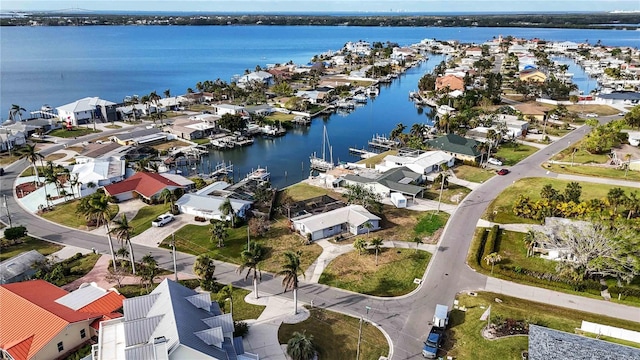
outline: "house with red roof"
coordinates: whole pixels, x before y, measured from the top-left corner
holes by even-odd
[[[179,188],[184,189],[189,187],[183,183],[179,183],[174,180],[157,173],[142,172],[138,172],[124,181],[104,186],[105,193],[116,198],[120,201],[125,201],[133,198],[137,196],[141,197],[147,201],[152,202],[158,199],[161,192],[165,189],[172,191]]]
[[[460,90],[463,91],[465,90],[464,79],[461,77],[449,74],[449,75],[440,76],[436,79],[435,86],[435,90],[437,91],[441,89],[448,88],[448,91]]]
[[[121,313],[115,312],[122,308],[124,297],[115,290],[104,290],[93,283],[85,284],[75,291],[71,293],[43,280],[33,280],[22,282],[0,285],[0,296],[2,307],[0,314],[0,358],[17,360],[36,359],[57,359],[64,358],[96,336],[101,321],[122,317]]]

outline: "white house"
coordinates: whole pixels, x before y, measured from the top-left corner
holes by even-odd
[[[562,53],[568,51],[577,51],[579,48],[579,44],[569,41],[565,41],[563,42],[558,42],[551,44],[551,48],[553,51]]]
[[[15,147],[24,145],[26,142],[25,134],[21,132],[13,133],[7,132],[5,133],[0,133],[0,151],[6,151],[14,149]]]
[[[241,218],[245,218],[253,202],[251,201],[237,199],[231,196],[232,192],[226,190],[231,185],[223,181],[217,181],[194,193],[189,193],[184,195],[176,201],[176,205],[180,211],[182,213],[205,218],[227,221],[231,221],[231,214],[224,215],[220,210],[220,206],[228,199],[233,209],[235,215]]]
[[[354,235],[361,234],[380,229],[380,219],[377,215],[372,214],[360,205],[351,205],[340,208],[320,214],[310,216],[306,215],[302,217],[292,219],[295,230],[306,236],[311,236],[311,240],[313,241],[348,232]],[[366,224],[371,224],[370,229]]]
[[[453,166],[455,161],[454,157],[442,151],[434,151],[410,150],[403,149],[396,155],[389,155],[384,158],[381,164],[376,165],[376,169],[380,171],[386,171],[393,168],[406,167],[415,173],[422,174],[423,180],[431,173],[440,171],[442,165],[444,164],[449,167]]]
[[[93,192],[98,187],[104,186],[124,180],[126,169],[125,160],[116,157],[108,158],[93,159],[85,157],[80,157],[76,159],[76,164],[72,166],[70,172],[72,176],[77,176],[79,183],[80,191],[83,196]],[[87,187],[90,182],[97,186],[91,188]]]
[[[215,104],[217,105],[213,105],[214,113],[216,115],[221,116],[225,114],[238,115],[242,115],[245,111],[245,107],[229,104]]]
[[[256,82],[269,86],[273,84],[273,76],[271,73],[264,71],[255,71],[257,72],[252,72],[248,74],[242,75],[238,80],[238,84],[241,86]]]
[[[371,46],[369,42],[363,41],[360,41],[356,42],[347,42],[344,47],[346,50],[359,55],[369,55],[371,51]]]
[[[98,119],[101,120],[116,120],[116,103],[101,99],[97,97],[87,97],[76,101],[56,108],[60,119],[64,121],[71,121],[72,125],[76,126],[79,124],[91,122]]]
[[[475,46],[477,47],[470,47],[465,50],[465,56],[469,57],[473,57],[478,58],[482,57],[482,48]]]

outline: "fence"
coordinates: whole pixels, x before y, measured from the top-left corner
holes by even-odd
[[[590,322],[586,321],[582,321],[580,330],[600,335],[629,341],[633,342],[640,343],[640,332],[633,331],[600,324]]]

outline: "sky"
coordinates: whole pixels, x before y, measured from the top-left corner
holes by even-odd
[[[482,12],[582,12],[587,11],[594,12],[619,10],[626,11],[640,11],[640,0],[532,0],[526,1],[510,0],[385,0],[264,0],[100,0],[78,0],[74,1],[60,0],[1,0],[0,11],[22,10],[27,11],[46,10],[50,11],[72,9],[81,9],[103,11],[145,11],[230,12],[261,13],[288,12],[306,13],[319,12],[420,12],[428,13],[461,12],[473,13]]]

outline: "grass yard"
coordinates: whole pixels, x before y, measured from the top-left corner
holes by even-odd
[[[79,137],[90,134],[95,133],[99,133],[103,131],[95,129],[94,131],[92,127],[89,128],[85,127],[76,127],[71,130],[67,130],[66,128],[58,129],[51,131],[48,135],[50,136],[64,138],[68,138]]]
[[[196,144],[202,145],[206,145],[210,143],[210,139],[208,138],[203,138],[201,139],[194,139],[190,141],[197,143]]]
[[[531,270],[542,272],[555,273],[555,269],[557,262],[550,260],[543,259],[538,256],[533,256],[527,257],[527,253],[524,241],[525,233],[502,230],[496,242],[496,250],[502,257],[500,264],[515,266],[516,265]]]
[[[511,166],[516,164],[539,150],[532,146],[513,143],[514,142],[509,142],[500,145],[494,157],[496,157],[502,161],[505,166]]]
[[[359,160],[357,163],[360,164],[366,164],[367,167],[371,168],[383,161],[384,158],[389,155],[396,155],[398,154],[398,150],[389,150],[387,151],[386,151],[366,159]]]
[[[278,331],[278,339],[281,344],[286,344],[296,331],[301,333],[305,331],[309,335],[313,335],[313,342],[319,354],[319,359],[352,359],[356,357],[358,339],[359,319],[322,309],[312,308],[310,317],[306,320],[297,324],[282,324]],[[365,322],[362,327],[362,332],[360,350],[360,359],[367,360],[377,360],[382,356],[389,356],[389,345],[381,331],[374,326]]]
[[[299,201],[323,195],[329,195],[337,199],[341,198],[341,195],[327,189],[311,185],[304,183],[298,183],[282,190],[284,194],[288,195],[290,197],[295,201]]]
[[[4,152],[0,153],[0,165],[8,165],[20,159],[20,157],[16,155],[16,153],[15,151],[13,155],[11,155],[7,152]]]
[[[183,142],[179,140],[172,140],[151,146],[153,148],[159,151],[168,150],[169,148],[176,147],[181,147],[189,145],[188,143]]]
[[[471,189],[453,183],[449,183],[449,186],[443,190],[442,195],[442,202],[449,204],[457,204],[463,200],[471,191]],[[437,201],[440,196],[440,187],[436,186],[429,189],[425,189],[423,192],[424,194],[424,198]]]
[[[78,153],[82,153],[80,152],[84,151],[84,147],[80,146],[71,146],[69,147],[68,147],[64,150],[70,151],[74,151]]]
[[[435,232],[444,227],[449,218],[449,214],[442,212],[439,213],[435,212],[427,212],[423,217],[419,219],[418,223],[414,227],[414,231],[416,235],[422,236],[426,235],[429,236],[434,234]]]
[[[67,156],[66,155],[65,153],[52,153],[54,154],[47,155],[44,159],[44,161],[53,161],[61,159]]]
[[[280,112],[273,112],[272,114],[265,117],[265,120],[277,122],[277,121],[286,122],[291,121],[295,118],[296,114],[288,114]]]
[[[86,219],[81,215],[77,214],[76,210],[80,200],[72,200],[65,203],[55,205],[53,210],[41,213],[40,216],[50,221],[76,229],[84,230],[88,230]],[[112,216],[115,216],[119,210],[119,206],[115,204],[110,204]]]
[[[571,162],[573,157],[573,162],[577,164],[584,164],[593,163],[602,164],[606,163],[609,158],[608,154],[592,154],[581,148],[581,142],[577,142],[569,147],[564,149],[552,158],[552,160],[559,161],[567,162]],[[574,154],[574,149],[576,149]]]
[[[257,319],[267,306],[255,305],[248,303],[243,299],[251,292],[242,288],[238,288],[234,287],[232,292],[233,302],[233,319],[236,321],[252,319]],[[231,312],[228,300],[224,305],[220,305],[224,312]],[[212,293],[210,298],[214,301],[217,301],[217,293]]]
[[[151,227],[151,222],[156,219],[160,215],[169,212],[170,208],[170,204],[163,204],[149,205],[142,207],[136,214],[134,218],[129,220],[129,223],[134,229],[131,236],[135,236],[143,232]]]
[[[95,264],[101,255],[97,254],[90,253],[83,256],[77,259],[72,258],[67,260],[63,262],[64,266],[70,269],[70,274],[64,277],[64,284],[67,284],[72,282],[84,276],[92,270]],[[57,284],[59,286],[63,285],[63,284]]]
[[[632,181],[640,181],[640,172],[631,170],[627,171],[625,177],[625,170],[620,169],[600,167],[596,166],[578,165],[571,166],[569,165],[549,164],[545,164],[545,168],[549,169],[554,172],[559,173],[592,176],[602,178],[608,178]]]
[[[574,333],[574,329],[579,328],[582,320],[589,321],[636,331],[640,330],[640,324],[635,322],[611,318],[594,314],[552,306],[544,303],[533,302],[492,293],[481,292],[474,296],[463,294],[458,295],[459,305],[467,308],[466,312],[455,309],[451,311],[445,345],[446,355],[458,359],[502,359],[521,360],[521,352],[526,350],[528,346],[528,336],[511,337],[493,340],[487,340],[481,334],[481,330],[486,326],[486,322],[478,320],[488,306],[491,306],[491,319],[507,319],[524,320],[529,323],[567,332]],[[500,299],[500,303],[495,302],[496,297]]]
[[[422,278],[432,254],[412,249],[382,248],[378,256],[378,266],[375,265],[375,251],[371,249],[359,255],[357,251],[353,251],[335,258],[327,267],[320,278],[319,283],[360,293],[377,296],[398,296],[407,294],[419,286],[412,281],[416,278]]]
[[[458,165],[453,169],[455,176],[461,179],[472,182],[479,183],[483,183],[491,178],[496,175],[494,171],[468,165]]]
[[[535,224],[540,222],[530,219],[520,218],[513,214],[513,206],[519,195],[527,196],[533,201],[540,199],[540,192],[544,185],[551,184],[558,191],[563,192],[566,186],[571,181],[565,180],[542,178],[525,178],[518,181],[508,187],[497,197],[492,201],[482,218],[487,219],[489,214],[494,213],[493,221],[499,223],[526,223]],[[620,186],[581,182],[582,192],[581,200],[588,200],[593,198],[604,199],[610,189]],[[627,193],[638,190],[636,188],[624,187],[620,187]]]
[[[247,240],[247,227],[243,226],[235,229],[228,229],[229,237],[225,240],[224,247],[218,248],[210,239],[209,225],[194,225],[190,224],[183,227],[175,233],[177,250],[196,255],[207,253],[215,259],[236,264],[241,263],[241,253],[246,246]],[[322,248],[318,244],[302,245],[302,237],[290,231],[285,222],[281,221],[272,224],[271,228],[264,237],[250,239],[264,245],[268,250],[266,258],[262,263],[261,270],[272,272],[280,271],[284,252],[288,250],[302,250],[301,268],[306,270],[322,252]],[[162,242],[161,246],[168,249],[169,237]]]
[[[35,250],[45,256],[56,252],[62,249],[64,247],[59,245],[27,236],[23,238],[23,242],[15,244],[2,248],[0,252],[0,262],[10,258],[31,250]]]

